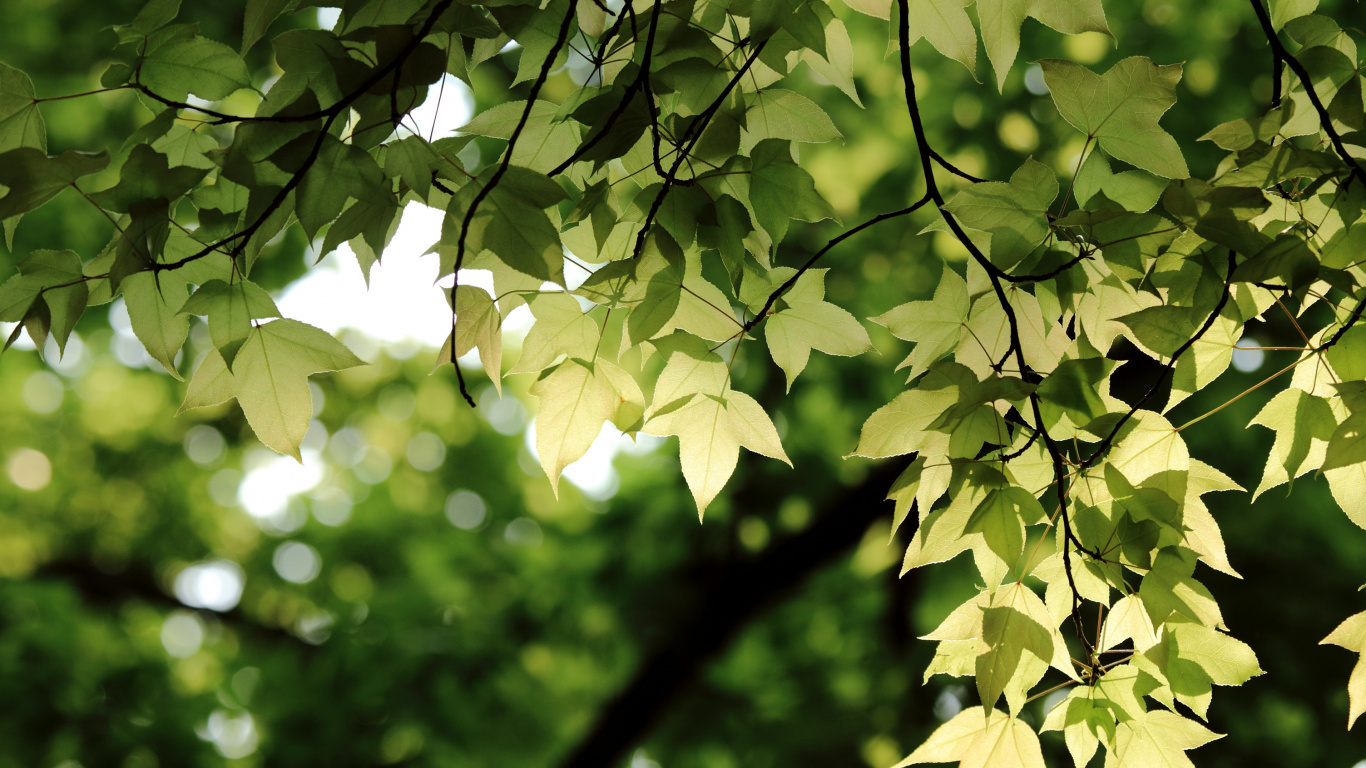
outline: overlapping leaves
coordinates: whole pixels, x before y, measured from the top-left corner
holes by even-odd
[[[853,46],[838,10],[814,0],[728,4],[673,2],[612,11],[582,3],[347,2],[333,30],[291,29],[270,39],[279,78],[266,83],[243,59],[299,1],[249,0],[237,50],[179,23],[176,0],[156,0],[117,33],[121,58],[102,79],[108,89],[133,89],[157,110],[113,166],[108,152],[49,155],[39,96],[25,74],[0,64],[0,218],[11,236],[19,218],[72,188],[102,210],[115,229],[109,247],[89,261],[70,251],[33,251],[0,289],[0,320],[62,349],[86,306],[122,297],[137,338],[173,376],[184,370],[191,316],[205,316],[211,347],[195,368],[183,409],[237,400],[262,443],[296,458],[312,412],[307,377],[361,363],[324,331],[286,318],[251,275],[267,243],[295,224],[326,253],[348,242],[369,275],[411,202],[445,210],[438,252],[453,319],[437,363],[453,363],[462,392],[470,354],[502,393],[505,318],[525,303],[534,322],[507,374],[525,376],[538,405],[535,452],[556,493],[562,473],[604,433],[676,435],[681,468],[700,514],[721,496],[743,448],[791,464],[766,405],[736,387],[735,361],[771,358],[792,390],[816,353],[856,357],[873,348],[863,322],[826,295],[826,267],[790,267],[792,222],[839,222],[801,161],[801,145],[841,140],[841,130],[810,98],[781,85],[799,61],[860,103]],[[1083,147],[1070,180],[1031,157],[1001,181],[976,181],[939,159],[918,127],[912,156],[960,175],[952,190],[922,167],[925,215],[900,224],[958,240],[969,262],[939,265],[936,286],[872,319],[911,347],[905,389],[868,416],[851,456],[879,459],[915,455],[892,489],[897,527],[916,516],[902,571],[970,553],[982,588],[927,637],[940,643],[927,674],[973,675],[980,700],[938,729],[901,764],[956,761],[965,766],[1043,765],[1037,732],[1018,715],[1047,686],[1072,687],[1041,729],[1059,731],[1079,768],[1104,746],[1107,766],[1191,765],[1186,753],[1217,736],[1175,708],[1206,717],[1215,685],[1239,685],[1261,671],[1252,649],[1230,635],[1198,564],[1237,576],[1202,494],[1238,486],[1190,453],[1172,408],[1225,372],[1245,325],[1277,310],[1306,323],[1316,303],[1329,319],[1303,336],[1291,383],[1269,398],[1252,422],[1277,433],[1256,495],[1318,470],[1350,517],[1366,527],[1366,336],[1362,328],[1361,209],[1361,82],[1353,39],[1307,3],[1273,2],[1269,22],[1300,45],[1276,110],[1216,127],[1204,137],[1231,154],[1212,179],[1192,179],[1178,141],[1159,121],[1175,103],[1181,67],[1131,55],[1101,73],[1067,60],[1039,62],[1054,104]],[[897,46],[924,41],[976,74],[979,30],[998,88],[1007,86],[1027,17],[1066,34],[1110,31],[1097,0],[854,0],[850,0],[849,9],[890,21]],[[425,136],[408,114],[444,72],[463,79],[502,50],[515,59],[513,82],[528,91],[477,113],[456,137]],[[1160,367],[1152,390],[1123,402],[1112,395],[1118,343],[1129,343]],[[570,94],[541,92],[574,41],[574,81]],[[1366,652],[1358,615],[1324,641]],[[1349,682],[1352,721],[1366,708],[1361,664]],[[250,103],[252,88],[265,92],[253,115],[213,102]],[[493,290],[468,284],[468,270],[487,270]]]

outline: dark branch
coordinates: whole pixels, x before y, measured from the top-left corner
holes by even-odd
[[[1028,367],[1019,334],[1019,321],[1001,283],[1011,277],[988,260],[944,205],[945,201],[934,177],[933,166],[935,155],[929,143],[918,107],[910,59],[909,0],[898,0],[900,15],[898,28],[904,91],[915,134],[928,195],[937,203],[944,219],[956,237],[988,275],[994,292],[1006,316],[1009,331],[1010,349],[1015,354],[1020,377],[1031,384],[1041,378]],[[1067,473],[1062,453],[1045,428],[1037,392],[1031,392],[1029,397],[1037,434],[1042,440],[1053,465],[1055,485],[1066,538],[1085,551],[1071,533],[1067,502]],[[1069,547],[1063,546],[1064,565],[1073,597],[1072,617],[1079,639],[1089,647],[1079,615],[1080,595],[1075,585]]]
[[[456,358],[456,344],[455,340],[456,318],[454,312],[459,284],[459,272],[463,265],[469,228],[479,206],[492,192],[508,169],[517,143],[528,121],[540,90],[549,76],[559,52],[566,42],[576,14],[578,0],[569,0],[569,6],[561,25],[556,40],[547,54],[537,78],[532,84],[521,117],[510,135],[508,145],[499,165],[486,184],[478,190],[462,220],[453,270],[453,280],[450,295],[452,310],[451,327],[452,331],[450,361],[455,369],[461,395],[472,408],[477,406],[469,393],[461,370]]]
[[[1352,313],[1339,330],[1319,347],[1316,351],[1322,353],[1338,343],[1342,336],[1359,321],[1366,307],[1366,297],[1358,302]]]
[[[838,235],[808,259],[796,273],[771,293],[763,306],[755,316],[742,327],[741,335],[747,333],[765,318],[778,298],[789,290],[805,272],[809,270],[823,255],[848,238],[878,223],[910,214],[932,201],[928,195],[908,207],[895,211],[883,213]]]
[[[245,248],[250,239],[279,208],[288,196],[301,182],[304,176],[317,160],[326,136],[337,117],[345,112],[352,103],[402,65],[416,50],[418,46],[434,27],[438,19],[454,0],[440,0],[419,30],[388,64],[377,69],[362,85],[328,108],[315,113],[285,120],[274,120],[271,116],[250,119],[259,122],[291,122],[308,121],[325,118],[318,137],[303,163],[252,224],[240,231],[206,246],[195,253],[170,263],[152,265],[151,269],[155,273],[171,270],[197,260],[239,241],[234,250],[238,252]],[[140,83],[136,85],[141,91],[148,92]]]
[[[547,175],[553,177],[563,172],[586,153],[610,132],[618,119],[623,115],[631,103],[637,90],[643,87],[648,91],[648,79],[659,13],[652,10],[645,52],[640,70],[636,78],[627,87],[621,100],[605,120],[597,134],[583,144],[568,158],[551,170]],[[620,25],[629,12],[634,17],[634,12],[628,0],[613,29]],[[653,117],[654,111],[653,104],[648,104],[647,108]],[[607,38],[606,34],[602,45],[605,47]],[[598,56],[604,55],[601,48]]]
[[[953,174],[973,183],[982,183],[989,180],[971,175],[952,164],[931,148],[930,155],[941,167]]]
[[[115,573],[108,573],[97,568],[87,561],[70,559],[50,562],[40,567],[32,576],[36,579],[52,579],[66,583],[76,590],[87,603],[93,606],[120,609],[128,600],[139,600],[164,609],[187,609],[177,599],[163,591],[151,573],[134,567]],[[285,629],[261,623],[247,614],[239,606],[225,612],[207,612],[244,633],[269,642],[288,641],[309,647]]]
[[[693,612],[679,618],[675,629],[667,634],[668,640],[648,655],[628,685],[603,708],[589,733],[561,764],[562,768],[602,768],[619,764],[633,746],[645,736],[714,656],[723,651],[740,630],[766,610],[799,587],[803,580],[860,541],[871,524],[888,514],[884,496],[900,469],[889,464],[878,468],[860,485],[828,503],[815,522],[804,531],[769,547],[761,556],[742,561],[718,564],[709,587],[699,593]],[[913,532],[914,520],[905,525]]]
[[[638,234],[631,258],[638,258],[643,251],[645,241],[663,201],[676,181],[677,173],[688,157],[715,113],[729,96],[731,92],[757,59],[767,42],[766,39],[758,43],[735,75],[727,84],[723,91],[711,105],[692,121],[679,140],[677,154],[671,169],[665,176],[661,190],[655,198]]]
[[[1275,31],[1268,13],[1261,0],[1250,0],[1265,35],[1272,49],[1278,75],[1275,79],[1273,95],[1273,106],[1278,105],[1280,100],[1281,64],[1288,66],[1300,82],[1319,117],[1321,127],[1328,136],[1335,150],[1344,163],[1349,166],[1351,176],[1366,186],[1366,171],[1347,150],[1339,133],[1333,126],[1331,117],[1314,88],[1311,75],[1301,62],[1287,50]]]
[[[1227,264],[1228,274],[1225,280],[1224,289],[1219,301],[1205,322],[1193,337],[1179,347],[1164,366],[1155,383],[1121,418],[1101,442],[1094,452],[1077,466],[1078,475],[1095,464],[1107,451],[1123,426],[1160,390],[1163,380],[1173,370],[1181,356],[1203,337],[1220,315],[1230,296],[1234,270],[1236,265],[1236,253],[1230,250]],[[1357,315],[1362,308],[1359,304]]]

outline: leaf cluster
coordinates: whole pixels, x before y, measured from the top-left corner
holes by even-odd
[[[313,6],[306,0],[249,0],[237,50],[177,20],[179,0],[155,0],[117,33],[120,59],[102,76],[104,90],[133,90],[155,116],[128,139],[112,186],[87,189],[116,159],[107,151],[48,154],[40,97],[24,73],[0,65],[0,217],[10,238],[21,217],[71,188],[115,227],[100,254],[35,250],[0,289],[0,320],[62,349],[85,308],[123,297],[138,339],[176,377],[192,314],[205,316],[214,351],[194,366],[182,410],[237,400],[259,439],[296,458],[312,411],[307,377],[362,363],[326,332],[285,317],[251,276],[266,243],[296,225],[326,253],[348,243],[368,274],[394,235],[402,207],[417,203],[446,212],[436,252],[452,309],[450,335],[440,354],[472,404],[459,359],[475,351],[489,380],[502,386],[503,319],[524,304],[536,320],[509,375],[529,375],[539,407],[535,450],[553,488],[605,428],[678,438],[680,465],[701,516],[735,471],[741,448],[790,464],[774,419],[731,376],[740,350],[762,345],[792,388],[815,352],[850,357],[872,349],[861,320],[827,298],[821,256],[860,230],[888,221],[953,238],[970,256],[963,267],[945,263],[931,299],[900,304],[871,320],[913,345],[904,390],[868,417],[852,457],[910,459],[891,491],[898,525],[914,525],[902,572],[971,552],[981,588],[927,637],[940,643],[928,674],[973,675],[981,704],[947,722],[901,764],[1042,765],[1037,733],[1019,716],[1029,700],[1068,687],[1042,728],[1061,731],[1079,768],[1103,745],[1108,765],[1190,764],[1184,753],[1216,737],[1195,718],[1207,717],[1214,685],[1239,685],[1261,672],[1253,650],[1230,634],[1198,564],[1237,576],[1203,495],[1239,486],[1189,451],[1172,409],[1225,372],[1246,325],[1282,312],[1302,334],[1289,382],[1253,420],[1277,433],[1257,494],[1318,470],[1351,520],[1366,528],[1366,309],[1363,81],[1354,37],[1308,3],[1251,3],[1279,77],[1267,112],[1213,127],[1203,138],[1228,154],[1210,178],[1195,178],[1162,118],[1174,105],[1183,66],[1131,55],[1101,73],[1066,59],[1038,62],[1056,110],[1084,144],[1069,179],[1031,157],[1003,181],[978,179],[947,162],[929,143],[916,95],[910,49],[920,39],[975,74],[979,32],[999,88],[1019,55],[1021,23],[1031,17],[1060,33],[1111,32],[1099,0],[979,0],[974,17],[961,0],[856,0],[849,8],[890,23],[923,192],[913,203],[846,230],[796,268],[779,264],[780,247],[796,222],[839,220],[800,161],[802,146],[843,138],[831,117],[782,81],[803,63],[860,105],[845,21],[820,0],[632,2],[615,9],[590,0],[473,5],[444,0],[348,1],[332,30],[292,29],[269,40],[279,75],[265,82],[244,61],[281,16]],[[409,114],[447,74],[463,80],[512,42],[519,51],[513,84],[526,94],[478,113],[455,137],[424,136]],[[1132,402],[1113,396],[1116,344],[1128,342],[1154,361],[1163,375]],[[573,58],[588,65],[565,98],[542,98],[546,84]],[[474,138],[506,143],[484,166],[462,159]],[[1364,651],[1357,615],[1325,641]],[[1361,665],[1350,683],[1352,721],[1366,708]],[[488,270],[493,291],[467,284],[469,270]]]

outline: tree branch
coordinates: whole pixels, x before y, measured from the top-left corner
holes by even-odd
[[[640,71],[624,92],[622,99],[604,121],[599,132],[576,149],[572,155],[546,174],[553,177],[563,172],[607,135],[632,102],[636,91],[644,85],[648,89],[649,68],[652,56],[659,14],[656,9],[652,9],[645,51]],[[613,29],[618,26],[628,13],[634,14],[630,0],[627,1]],[[653,116],[653,104],[647,106]]]
[[[898,24],[903,84],[907,105],[912,121],[928,195],[936,202],[944,219],[957,239],[988,274],[994,291],[1007,319],[1011,349],[1016,357],[1020,377],[1026,382],[1035,383],[1041,378],[1029,368],[1024,357],[1017,315],[1004,290],[1002,281],[1011,277],[989,261],[950,212],[944,208],[945,201],[934,177],[933,166],[935,155],[929,143],[919,111],[910,59],[909,14],[909,0],[898,0],[900,14]],[[1094,557],[1099,556],[1086,550],[1072,534],[1067,506],[1067,472],[1062,454],[1045,427],[1037,392],[1031,391],[1029,397],[1037,435],[1041,438],[1053,465],[1054,477],[1066,539]],[[1073,596],[1072,618],[1080,640],[1089,647],[1079,615],[1080,595],[1074,580],[1069,547],[1063,546],[1064,567]]]
[[[1321,100],[1314,89],[1311,75],[1300,61],[1287,50],[1274,29],[1268,13],[1261,0],[1250,0],[1265,35],[1272,49],[1277,74],[1273,92],[1273,106],[1278,106],[1280,102],[1281,80],[1282,65],[1288,66],[1300,82],[1318,115],[1322,127],[1340,158],[1350,167],[1350,176],[1366,185],[1366,171],[1347,150],[1340,135],[1332,124],[1332,120]]]
[[[296,122],[325,118],[317,139],[303,163],[265,208],[257,219],[247,227],[174,262],[150,265],[154,273],[172,270],[197,260],[240,240],[233,250],[240,252],[246,246],[250,239],[279,208],[290,193],[297,187],[316,161],[329,130],[337,118],[355,101],[394,70],[402,65],[434,27],[438,19],[455,0],[440,0],[422,26],[412,39],[388,64],[378,69],[363,84],[333,105],[316,113],[289,120],[272,120],[270,116],[250,119],[255,121]],[[134,84],[138,89],[164,103],[170,103],[152,94],[142,84]],[[199,109],[186,103],[185,107]]]
[[[814,524],[802,532],[772,545],[760,556],[738,562],[721,563],[714,568],[716,578],[697,597],[694,610],[679,619],[675,629],[667,634],[668,641],[651,652],[626,687],[604,707],[588,734],[561,763],[562,768],[600,768],[616,765],[657,723],[674,700],[683,693],[711,658],[723,651],[742,628],[794,590],[810,575],[861,540],[868,527],[886,514],[885,495],[900,469],[887,463],[870,474],[859,486],[828,502]]]
[[[510,135],[507,148],[498,167],[484,186],[479,189],[469,206],[461,223],[450,293],[452,312],[450,361],[455,369],[460,393],[471,408],[477,407],[469,392],[457,359],[455,338],[456,316],[454,311],[459,283],[459,274],[464,259],[469,228],[479,206],[492,192],[508,169],[517,143],[528,121],[538,94],[548,77],[561,48],[565,45],[576,14],[578,0],[569,0],[567,11],[563,19],[556,39],[545,58],[538,76],[531,86],[521,117]]]
[[[1219,301],[1205,322],[1193,337],[1181,345],[1174,353],[1151,388],[1124,414],[1091,455],[1079,464],[1076,471],[1079,474],[1095,464],[1108,449],[1125,423],[1153,397],[1160,388],[1163,380],[1174,368],[1181,355],[1199,341],[1220,315],[1231,294],[1232,278],[1236,263],[1236,253],[1230,249],[1228,260],[1228,274],[1225,280],[1224,290]]]
[[[758,43],[736,74],[727,84],[723,91],[712,104],[692,121],[678,141],[678,153],[672,166],[665,176],[662,188],[655,198],[638,234],[631,258],[638,258],[643,251],[645,240],[653,224],[655,218],[664,200],[674,183],[678,172],[704,131],[710,120],[728,97],[731,92],[757,59],[767,42],[763,40]]]
[[[134,568],[117,573],[107,573],[82,560],[67,559],[49,562],[36,570],[32,578],[58,580],[70,585],[88,604],[116,608],[129,600],[140,600],[165,609],[189,609],[183,604],[162,590],[150,573]],[[239,606],[226,611],[209,611],[205,612],[264,641],[277,642],[283,639],[308,648],[312,647],[285,629],[263,624],[247,615]]]
[[[740,335],[747,333],[768,316],[769,311],[780,296],[790,290],[800,277],[812,267],[819,258],[846,239],[878,223],[912,213],[930,202],[931,198],[927,194],[914,204],[902,209],[881,214],[838,235],[808,259],[796,273],[771,293],[763,306],[755,316],[744,324]]]

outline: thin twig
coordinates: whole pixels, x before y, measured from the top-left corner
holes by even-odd
[[[1278,106],[1280,102],[1280,64],[1288,66],[1300,82],[1319,117],[1320,124],[1342,161],[1349,166],[1351,176],[1366,186],[1366,171],[1348,151],[1338,131],[1333,127],[1332,119],[1322,101],[1314,89],[1311,75],[1301,62],[1287,50],[1274,29],[1268,13],[1261,0],[1249,0],[1256,14],[1272,50],[1277,72],[1273,94],[1273,106]]]
[[[508,146],[499,165],[486,184],[478,190],[465,213],[461,224],[453,270],[453,280],[450,293],[452,310],[451,326],[452,338],[450,361],[455,369],[461,395],[472,408],[476,405],[468,390],[456,358],[455,332],[456,328],[456,317],[454,310],[459,282],[459,272],[463,265],[469,229],[479,206],[492,192],[508,169],[518,140],[527,124],[538,94],[550,74],[560,50],[566,43],[576,12],[578,0],[569,0],[569,6],[555,41],[544,60],[538,76],[532,84],[519,121],[510,135]]]
[[[836,236],[812,256],[786,281],[771,293],[763,306],[753,319],[745,323],[743,330],[745,334],[763,320],[779,297],[789,290],[805,272],[809,270],[823,255],[848,238],[878,223],[910,214],[932,201],[927,194],[915,203],[905,208],[881,214]]]

